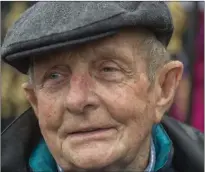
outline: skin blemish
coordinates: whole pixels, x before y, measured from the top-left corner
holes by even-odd
[[[78,89],[83,89],[87,87],[87,83],[84,75],[81,75],[80,74],[72,76],[71,81],[71,85],[75,84],[74,85],[74,86],[78,86],[80,88]]]
[[[79,87],[80,89],[84,89],[89,87],[93,87],[94,85],[92,81],[91,77],[85,74],[76,74],[75,76],[74,74],[71,78],[71,85],[75,84],[74,85]]]
[[[79,78],[79,76],[74,75],[73,77],[72,75],[71,81],[76,82]]]

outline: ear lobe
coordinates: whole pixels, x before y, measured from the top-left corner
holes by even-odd
[[[173,102],[174,97],[178,86],[182,76],[183,70],[183,65],[181,62],[177,61],[171,61],[165,65],[159,73],[158,82],[159,93],[159,97],[157,101],[157,122],[160,122],[164,114],[171,106]]]
[[[25,93],[26,97],[27,101],[28,100],[32,107],[37,117],[38,112],[37,114],[37,100],[35,91],[33,85],[29,83],[25,83],[21,85],[23,86],[22,87]]]

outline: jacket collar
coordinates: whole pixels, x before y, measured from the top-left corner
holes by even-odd
[[[39,141],[39,139],[41,136],[39,127],[38,122],[34,114],[33,110],[30,108],[26,111],[13,122],[2,132],[1,137],[2,149],[1,170],[5,172],[10,172],[15,170],[17,172],[25,172],[29,171],[28,160],[30,156],[31,152]]]

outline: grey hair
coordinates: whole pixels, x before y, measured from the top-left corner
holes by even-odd
[[[31,57],[30,60],[28,72],[27,75],[28,73],[28,80],[31,85],[34,81],[34,57]]]
[[[153,38],[149,40],[148,39],[147,44],[152,44],[148,46],[151,46],[150,51],[146,60],[147,64],[147,70],[148,78],[152,83],[155,79],[155,76],[158,69],[167,63],[171,60],[171,57],[167,50],[165,48],[163,44],[162,46],[162,43],[156,39]]]
[[[142,34],[140,35],[141,39],[139,47],[140,52],[140,56],[142,56],[142,58],[145,61],[147,70],[146,71],[148,78],[151,83],[155,80],[156,73],[158,69],[167,63],[171,60],[171,57],[165,46],[158,40],[154,34],[148,31],[145,30],[141,32]]]

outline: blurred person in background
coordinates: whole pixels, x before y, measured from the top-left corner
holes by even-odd
[[[29,106],[28,102],[23,95],[24,95],[23,91],[21,87],[22,82],[25,82],[27,78],[26,76],[21,74],[14,69],[10,67],[10,66],[3,62],[1,63],[2,79],[2,99],[1,124],[1,128],[3,131],[5,127],[15,118],[28,108]],[[2,40],[6,33],[6,30],[19,18],[20,14],[24,12],[27,8],[33,4],[32,2],[1,2],[1,32]]]
[[[194,65],[194,69],[193,86],[193,90],[192,109],[191,124],[196,128],[202,132],[204,132],[204,2],[200,2],[199,5],[199,9],[198,13],[199,19],[199,31],[197,34],[195,46],[196,48],[196,59]]]
[[[23,14],[8,31],[2,46],[2,57],[4,61],[23,73],[28,75],[29,79],[22,85],[27,99],[32,107],[27,110],[8,127],[2,134],[2,157],[1,170],[5,172],[15,171],[49,171],[53,172],[102,171],[140,171],[177,172],[181,171],[192,172],[203,172],[203,135],[198,131],[184,124],[164,115],[170,107],[183,73],[183,65],[180,61],[171,59],[166,49],[173,31],[172,19],[167,5],[163,2],[59,2],[38,2]]]
[[[173,18],[174,27],[175,27],[173,35],[168,47],[168,50],[171,54],[173,59],[177,59],[183,62],[184,66],[184,73],[175,97],[174,103],[171,109],[169,114],[178,120],[186,122],[188,117],[187,115],[191,114],[191,119],[190,124],[204,133],[204,103],[203,99],[204,91],[204,74],[203,70],[204,66],[204,37],[203,33],[204,21],[204,2],[182,2],[178,1],[176,2],[167,2]],[[198,15],[199,17],[195,19],[198,20],[199,26],[199,31],[196,35],[196,41],[193,45],[196,53],[194,60],[195,64],[193,65],[194,69],[194,73],[190,73],[190,62],[189,55],[185,50],[189,35],[188,35],[187,31],[190,24],[189,16],[193,14],[194,3],[198,3]],[[189,112],[190,101],[191,101],[192,110],[193,111]],[[190,78],[191,74],[193,75],[193,83],[191,83]],[[190,94],[192,94],[192,100],[190,100]],[[191,84],[193,85],[191,90]]]
[[[188,62],[188,58],[184,51],[183,46],[183,34],[185,30],[186,22],[186,13],[184,9],[179,1],[173,2],[175,1],[170,1],[169,3],[168,1],[168,6],[172,15],[174,27],[174,31],[171,39],[167,49],[170,52],[172,59],[176,59],[181,61],[182,63],[183,61],[184,69],[182,79],[177,90],[177,94],[175,96],[174,102],[170,111],[169,115],[173,116],[174,118],[183,122],[185,122],[187,117],[189,101],[190,87],[189,75]]]

